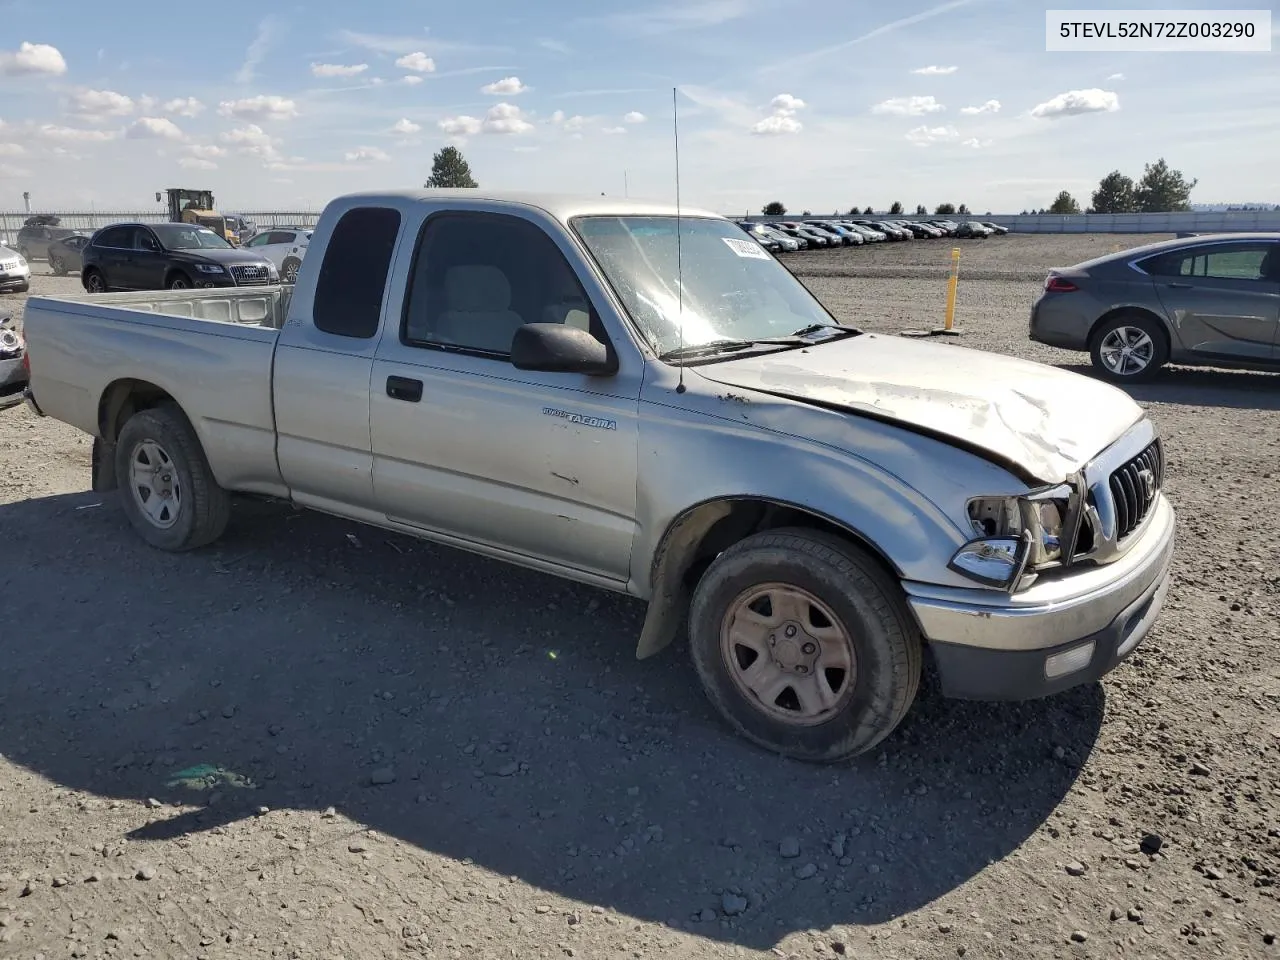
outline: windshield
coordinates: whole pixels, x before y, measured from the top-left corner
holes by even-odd
[[[837,322],[790,272],[731,222],[701,218],[588,216],[574,219],[573,224],[644,337],[659,355],[680,347],[706,345],[722,340],[754,340],[787,336],[814,324],[831,325]],[[677,267],[677,222],[680,226],[682,270]]]
[[[153,228],[162,245],[170,250],[205,249],[230,249],[231,245],[226,239],[208,228],[191,225],[168,224],[170,225],[155,225]]]

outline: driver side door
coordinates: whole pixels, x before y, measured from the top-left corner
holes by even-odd
[[[555,568],[569,568],[615,584],[626,583],[636,525],[638,409],[642,367],[626,365],[610,377],[516,370],[509,361],[513,332],[528,321],[578,324],[606,343],[610,341],[597,313],[557,238],[519,214],[447,211],[427,217],[412,255],[400,329],[386,331],[378,347],[370,387],[374,494],[389,520],[399,525],[433,531],[472,547]]]

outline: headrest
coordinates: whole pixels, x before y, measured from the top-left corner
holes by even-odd
[[[448,307],[452,311],[475,312],[506,311],[510,305],[510,285],[504,273],[496,267],[489,265],[464,265],[449,268],[445,275],[445,290]]]

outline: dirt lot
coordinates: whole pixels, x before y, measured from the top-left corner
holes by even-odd
[[[700,694],[683,649],[640,663],[632,655],[643,609],[637,603],[351,524],[268,505],[243,506],[217,548],[177,557],[151,551],[129,532],[113,501],[88,493],[88,440],[18,408],[0,419],[0,957],[371,958],[415,953],[436,958],[830,956],[891,958],[1280,956],[1280,668],[1280,588],[1275,541],[1262,524],[1280,498],[1280,377],[1178,369],[1138,393],[1167,440],[1170,493],[1183,522],[1170,608],[1138,654],[1103,683],[1029,705],[966,705],[927,694],[881,751],[850,766],[818,769],[766,756],[726,732]],[[958,319],[966,345],[1072,366],[1085,359],[1026,342],[1026,313],[1047,267],[1075,262],[1134,238],[1008,237],[964,244]],[[838,316],[886,332],[939,323],[950,243],[922,241],[800,257],[791,263]],[[75,291],[77,281],[36,278],[35,292]]]

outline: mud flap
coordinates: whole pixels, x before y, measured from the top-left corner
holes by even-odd
[[[92,445],[91,460],[91,489],[95,492],[108,492],[118,487],[115,466],[115,445],[107,442],[100,438],[95,438]]]

